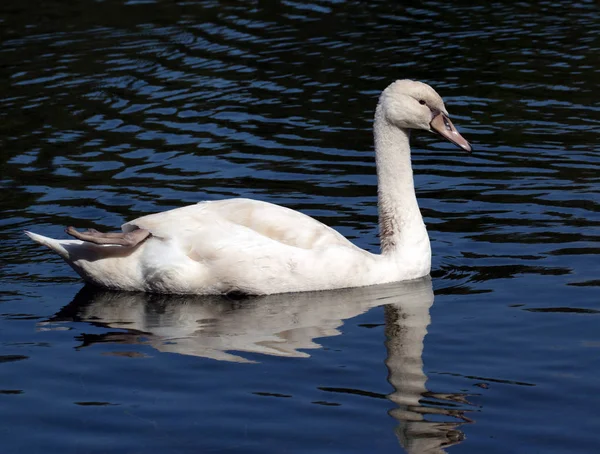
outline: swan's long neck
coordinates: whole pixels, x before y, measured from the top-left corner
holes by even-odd
[[[418,205],[415,192],[409,141],[410,131],[399,128],[389,123],[380,104],[377,109],[375,117],[374,130],[378,183],[378,202],[381,248],[383,255],[404,262],[403,266],[409,265],[415,256],[419,262],[425,257],[430,263],[430,249],[428,235]]]

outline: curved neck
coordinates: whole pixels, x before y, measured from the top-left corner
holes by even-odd
[[[409,142],[410,132],[390,124],[386,118],[380,104],[375,114],[374,134],[378,182],[378,203],[381,249],[383,255],[402,255],[407,257],[414,253],[418,253],[426,247],[429,251],[429,241],[418,205],[415,192]]]

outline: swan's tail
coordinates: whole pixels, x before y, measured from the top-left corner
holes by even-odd
[[[58,240],[40,235],[29,231],[24,231],[25,234],[34,241],[42,245],[46,246],[58,254],[66,260],[69,260],[70,254],[64,246],[64,244],[72,244],[74,243],[79,244],[83,243],[81,241],[65,240]]]
[[[25,230],[26,235],[34,241],[49,248],[63,258],[85,281],[99,286],[129,290],[137,289],[138,276],[136,262],[139,249],[120,246],[101,245],[79,240],[63,239],[59,240],[43,236]]]

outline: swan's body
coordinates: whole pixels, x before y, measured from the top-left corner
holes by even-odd
[[[409,142],[409,129],[434,129],[468,151],[470,147],[449,122],[442,100],[432,88],[422,83],[403,80],[390,85],[381,96],[376,113],[374,129],[379,189],[379,207],[382,254],[373,254],[357,247],[336,231],[306,215],[274,204],[246,199],[233,199],[202,203],[142,217],[123,225],[122,230],[129,239],[123,240],[124,235],[69,231],[72,235],[86,240],[56,240],[27,232],[32,239],[53,249],[88,282],[102,287],[125,290],[173,293],[216,294],[234,292],[249,294],[266,294],[354,287],[413,279],[427,275],[430,271],[431,253],[428,235],[419,210],[414,189]]]
[[[149,230],[153,236],[132,249],[121,246],[98,245],[78,240],[50,240],[31,234],[32,239],[52,247],[87,281],[101,287],[169,293],[215,294],[233,292],[252,294],[265,294],[352,287],[416,278],[429,274],[430,258],[429,242],[423,225],[423,240],[413,246],[413,251],[404,263],[387,255],[375,255],[358,248],[336,231],[310,217],[296,211],[269,203],[247,199],[230,199],[214,202],[205,202],[139,218],[122,226],[125,232],[138,228]]]

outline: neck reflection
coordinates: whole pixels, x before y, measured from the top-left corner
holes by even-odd
[[[399,423],[395,431],[400,443],[408,454],[426,454],[445,453],[443,449],[461,442],[465,435],[457,428],[462,424],[470,421],[458,407],[469,403],[463,394],[445,394],[429,392],[425,385],[427,378],[423,370],[423,362],[422,357],[425,337],[430,320],[430,308],[433,303],[433,290],[428,297],[425,293],[413,304],[390,304],[385,307],[385,324],[387,357],[385,361],[388,371],[388,380],[394,390],[388,397],[396,406],[389,412]],[[453,419],[447,422],[442,419]]]

